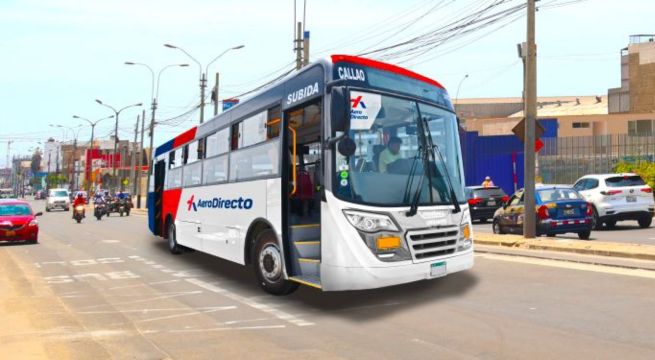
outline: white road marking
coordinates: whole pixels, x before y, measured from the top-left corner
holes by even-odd
[[[135,313],[146,314],[160,312],[181,311],[190,310],[194,310],[199,312],[204,311],[216,311],[236,308],[236,306],[213,306],[209,307],[187,308],[178,307],[180,308],[163,308],[141,309],[119,310],[110,310],[88,311],[78,311],[74,313],[79,314],[88,315],[103,314],[120,314]],[[49,313],[52,314],[61,314],[59,313]]]
[[[191,333],[198,332],[219,331],[242,330],[257,330],[276,329],[285,328],[285,325],[265,325],[263,326],[236,327],[232,328],[230,327],[216,328],[194,329],[190,329],[170,330],[166,332],[173,333]]]
[[[119,240],[103,240],[100,242],[107,243],[118,243],[121,241]]]
[[[187,292],[182,292],[159,296],[151,298],[135,300],[116,303],[106,304],[102,304],[90,305],[82,308],[88,309],[106,306],[126,305],[144,302],[148,302],[176,297],[190,295],[202,294],[202,291],[189,291]]]
[[[295,316],[274,308],[268,305],[257,302],[251,299],[246,298],[222,288],[219,287],[196,278],[188,278],[186,281],[205,289],[222,295],[226,297],[251,307],[272,315],[281,320],[286,321],[298,326],[309,326],[314,325],[314,323],[306,321]]]
[[[580,263],[565,261],[545,259],[541,259],[513,256],[485,253],[487,254],[476,254],[476,257],[480,257],[485,259],[502,261],[526,264],[561,268],[584,271],[596,272],[615,275],[620,275],[655,279],[655,271],[640,269],[632,269],[617,267],[601,265]]]
[[[235,306],[226,306],[218,308],[200,311],[196,311],[172,315],[146,319],[135,321],[141,323],[156,321],[165,320],[174,318],[191,316],[211,313],[219,311],[232,310],[238,308]]]

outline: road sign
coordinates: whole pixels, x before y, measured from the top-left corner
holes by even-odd
[[[512,130],[512,132],[522,141],[520,142],[525,142],[525,118],[523,118]],[[545,130],[539,122],[540,121],[536,121],[535,124],[535,138],[540,138],[544,135]]]

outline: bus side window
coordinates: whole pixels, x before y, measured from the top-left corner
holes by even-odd
[[[168,168],[170,169],[174,168],[176,164],[175,163],[175,152],[177,151],[171,151],[169,154]]]
[[[273,139],[279,137],[280,132],[281,118],[281,107],[278,105],[268,110],[266,127],[267,129],[267,139]]]

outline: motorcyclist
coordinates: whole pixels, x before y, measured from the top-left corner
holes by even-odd
[[[73,208],[73,217],[74,219],[75,210],[77,206],[82,206],[83,208],[83,218],[85,215],[85,211],[84,207],[85,203],[85,200],[82,194],[80,193],[78,193],[74,200],[72,208]]]

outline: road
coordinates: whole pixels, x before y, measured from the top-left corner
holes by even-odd
[[[655,245],[655,225],[645,229],[641,229],[636,221],[623,221],[618,223],[614,229],[592,230],[590,241],[630,243],[638,244]],[[487,223],[475,222],[473,226],[474,230],[484,233],[493,233],[491,223],[489,220]],[[564,234],[556,236],[555,239],[559,238],[564,239],[578,239],[577,234]]]
[[[69,213],[49,213],[40,218],[41,232],[39,245],[0,245],[0,296],[0,319],[13,317],[12,327],[0,326],[0,342],[7,358],[47,356],[53,358],[134,358],[138,359],[185,358],[379,358],[452,359],[479,358],[552,358],[650,359],[655,358],[655,272],[479,253],[473,270],[441,279],[370,291],[326,293],[306,287],[287,297],[269,296],[256,287],[253,270],[197,252],[174,256],[168,252],[165,242],[148,234],[145,216],[113,217],[99,221],[88,218],[81,224],[74,224]],[[14,318],[22,314],[29,317],[29,323]],[[42,352],[38,352],[33,342],[42,341]]]

